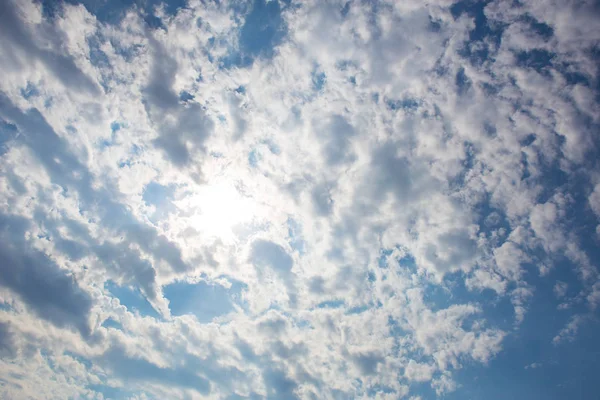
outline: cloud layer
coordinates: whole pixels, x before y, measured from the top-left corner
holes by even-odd
[[[592,1],[475,2],[438,0],[427,2],[302,1],[122,3],[104,7],[93,1],[35,2],[8,0],[0,7],[0,204],[0,398],[201,398],[230,399],[467,398],[596,397],[600,387],[590,373],[600,365],[588,355],[597,352],[600,238],[599,99],[600,10]]]

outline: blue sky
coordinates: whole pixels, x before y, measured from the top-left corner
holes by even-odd
[[[594,1],[357,1],[183,1],[8,0],[0,3],[0,238],[0,398],[87,399],[587,399],[600,397],[599,317],[600,295],[600,70],[600,12]]]

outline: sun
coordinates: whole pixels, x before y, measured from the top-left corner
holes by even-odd
[[[194,198],[194,203],[197,211],[193,218],[193,226],[199,231],[209,236],[217,237],[225,240],[235,238],[234,228],[239,225],[250,222],[253,218],[256,207],[253,199],[245,194],[240,193],[233,182],[217,182],[201,186]]]

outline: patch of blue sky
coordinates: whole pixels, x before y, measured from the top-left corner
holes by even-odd
[[[107,55],[101,48],[102,42],[100,36],[91,36],[87,38],[87,42],[89,47],[89,55],[90,63],[94,66],[100,68],[110,68],[110,62]]]
[[[436,311],[446,309],[455,304],[479,304],[482,308],[482,314],[491,319],[502,328],[511,329],[514,321],[514,309],[508,298],[499,296],[489,288],[482,291],[471,291],[465,285],[466,274],[462,272],[456,272],[445,275],[441,285],[431,282],[424,278],[420,280],[419,287],[423,292],[423,300],[429,309]],[[409,274],[414,274],[418,272],[418,267],[413,256],[408,254],[396,259],[390,259],[391,250],[384,249],[378,261],[379,265],[387,265],[387,268],[399,268]]]
[[[579,84],[590,87],[591,85],[590,78],[583,73],[572,69],[570,65],[563,65],[558,68],[558,71],[562,74],[566,81],[570,85],[575,85]],[[596,89],[597,96],[600,96],[600,91]],[[596,103],[600,102],[600,98],[596,98]]]
[[[121,305],[125,306],[132,313],[138,312],[141,316],[147,316],[158,319],[162,319],[156,310],[152,306],[138,288],[126,286],[120,286],[112,281],[106,281],[105,287],[111,295],[118,299]]]
[[[441,28],[441,20],[438,20],[434,19],[430,14],[429,19],[429,23],[428,30],[432,32],[440,32]]]
[[[572,204],[564,209],[564,215],[560,224],[562,229],[569,232],[577,241],[581,249],[585,251],[591,260],[600,260],[600,248],[597,244],[596,219],[589,207],[585,188],[589,185],[585,176],[572,174],[568,179],[561,179],[562,184],[556,190],[567,194],[572,200]],[[577,266],[563,254],[554,254],[546,255],[539,249],[531,255],[552,267],[549,272],[548,276],[532,282],[535,277],[532,272],[528,277],[528,282],[535,285],[536,289],[542,287],[558,280],[568,283],[571,291],[576,293],[583,289]],[[585,307],[576,304],[575,311],[586,312]]]
[[[317,304],[316,308],[323,309],[327,308],[334,309],[341,308],[345,306],[345,301],[340,299],[337,299],[333,300],[329,300],[321,302]]]
[[[349,1],[346,1],[344,5],[340,10],[340,13],[343,18],[345,18],[348,14],[350,10],[351,4],[353,2]]]
[[[551,200],[554,195],[562,188],[566,189],[570,186],[573,186],[576,177],[568,174],[563,170],[558,162],[553,162],[554,163],[545,166],[545,170],[541,176],[528,178],[529,183],[542,185],[542,188],[537,197],[538,203],[545,203]],[[527,167],[527,159],[524,159],[525,165],[523,166]]]
[[[335,65],[336,69],[340,70],[341,71],[347,71],[352,68],[355,67],[356,67],[356,63],[354,61],[345,59],[347,60],[341,60],[336,62]]]
[[[458,93],[462,95],[464,94],[470,89],[471,85],[471,81],[467,76],[464,68],[460,68],[457,73],[456,76],[455,81],[458,91]]]
[[[478,84],[481,89],[483,90],[486,95],[491,97],[495,96],[500,92],[501,88],[501,86],[492,84],[488,82],[479,82]]]
[[[380,249],[380,256],[379,256],[377,261],[380,268],[387,268],[388,264],[388,257],[393,253],[393,249]]]
[[[87,386],[88,389],[95,392],[103,395],[104,399],[120,399],[131,398],[129,397],[135,393],[126,390],[122,388],[110,386],[106,384],[91,384]]]
[[[114,133],[115,133],[120,130],[123,126],[123,124],[115,121],[114,120],[111,124],[111,132]]]
[[[368,271],[367,274],[367,281],[371,283],[375,282],[377,278],[376,277],[375,273],[371,272],[373,271]]]
[[[221,59],[221,63],[224,68],[237,67],[248,67],[259,57],[266,59],[271,59],[275,53],[276,47],[281,43],[285,36],[287,29],[283,18],[281,4],[277,1],[255,0],[249,9],[241,5],[235,6],[240,13],[245,13],[244,22],[239,33],[239,48],[231,50],[225,58]],[[284,10],[288,5],[284,3]]]
[[[133,0],[105,1],[91,0],[41,0],[43,16],[52,19],[60,12],[63,3],[75,5],[82,5],[102,23],[115,24],[119,24],[127,12],[135,7],[142,10],[146,15],[153,16],[154,12],[157,7],[163,7],[166,14],[170,15],[174,15],[178,10],[187,6],[187,0],[147,0],[143,1]]]
[[[157,16],[153,14],[147,14],[144,18],[145,23],[151,28],[156,30],[158,29],[162,29],[166,31],[167,29],[162,20],[162,19]]]
[[[182,102],[188,102],[194,100],[195,96],[190,93],[187,91],[184,90],[179,93],[179,100]]]
[[[385,394],[392,394],[396,393],[394,389],[390,387],[379,385],[372,385],[366,392],[366,393],[369,397],[370,398],[377,398],[375,397],[379,394],[387,395]]]
[[[538,291],[536,287],[536,293],[528,305],[528,317],[523,322],[518,331],[511,332],[503,341],[503,350],[485,366],[474,366],[457,371],[456,379],[462,383],[460,392],[447,394],[445,398],[450,399],[476,398],[499,399],[530,399],[534,398],[555,399],[573,398],[578,399],[594,398],[600,390],[600,382],[597,378],[597,372],[600,368],[600,343],[597,339],[598,322],[582,325],[577,334],[577,343],[566,342],[556,347],[552,342],[554,335],[564,327],[568,318],[552,308],[547,301],[552,301],[550,293]]]
[[[0,303],[0,310],[5,311],[15,311],[12,305],[9,303],[2,301]]]
[[[20,91],[23,98],[27,99],[27,100],[33,97],[39,96],[39,91],[36,86],[31,83],[32,82],[27,82],[27,83],[26,87],[21,89]]]
[[[117,40],[112,38],[111,45],[116,55],[120,56],[127,62],[133,62],[139,54],[143,51],[144,47],[143,45],[136,43],[129,45],[125,45]]]
[[[393,111],[402,110],[406,112],[413,112],[417,110],[420,106],[421,102],[417,99],[411,98],[407,98],[403,99],[386,99],[385,101],[386,105],[389,109]]]
[[[516,61],[516,65],[525,68],[529,68],[533,69],[539,73],[547,75],[548,73],[548,68],[552,66],[552,60],[557,55],[544,49],[532,49],[527,51],[522,51],[517,54]]]
[[[256,168],[261,158],[261,157],[257,149],[252,149],[248,154],[248,162],[251,167]]]
[[[0,118],[0,155],[5,154],[8,149],[8,143],[14,139],[15,139],[18,134],[18,130],[17,126],[6,121]]]
[[[144,202],[148,205],[153,205],[157,207],[162,207],[168,204],[172,197],[174,192],[174,188],[169,186],[164,186],[155,182],[151,182],[146,185],[143,191],[142,198]]]
[[[390,316],[388,316],[387,326],[391,337],[396,338],[402,338],[402,337],[407,335],[409,333],[408,332],[404,330],[394,318]]]
[[[132,160],[130,159],[126,159],[128,160],[123,160],[119,161],[118,166],[120,168],[131,167],[132,165]]]
[[[175,209],[175,207],[172,202],[175,190],[175,186],[164,186],[155,182],[151,182],[145,186],[142,195],[142,199],[146,205],[151,205],[155,207],[155,212],[150,216],[150,220],[153,222],[164,218]]]
[[[531,145],[536,139],[536,135],[532,133],[528,135],[518,143],[523,147],[526,147]]]
[[[47,97],[44,101],[44,107],[47,109],[49,109],[53,107],[54,105],[54,99],[51,97]]]
[[[92,361],[87,358],[80,355],[72,352],[70,351],[64,351],[64,355],[68,356],[74,359],[85,366],[88,369],[92,369],[93,365]]]
[[[321,92],[324,88],[326,83],[326,74],[322,71],[319,69],[315,67],[311,75],[312,82],[313,86],[313,90],[317,92]]]
[[[588,309],[582,304],[575,302],[568,311],[556,312],[559,305],[569,298],[569,294],[577,295],[583,288],[577,276],[575,265],[565,257],[561,257],[550,260],[556,264],[546,276],[540,276],[539,269],[539,263],[544,261],[541,255],[541,261],[523,264],[524,274],[523,282],[535,289],[531,298],[526,299],[524,304],[531,318],[525,318],[525,322],[529,324],[534,321],[530,329],[542,328],[551,336],[547,337],[549,344],[554,334],[567,324],[572,315],[586,313]],[[471,290],[464,285],[469,275],[460,271],[446,275],[441,285],[436,285],[426,282],[421,282],[420,286],[423,290],[425,304],[434,311],[447,308],[454,304],[476,304],[482,312],[467,319],[465,328],[469,328],[469,323],[482,317],[491,325],[507,331],[511,331],[516,321],[514,306],[511,302],[509,296],[501,296],[490,289],[478,290]],[[568,286],[567,296],[563,299],[557,299],[554,292],[554,286],[557,281],[566,282]],[[538,258],[536,254],[544,254],[541,250],[529,252],[531,257]],[[507,286],[507,294],[517,287],[512,283]],[[525,324],[520,329],[528,329]]]
[[[567,209],[565,218],[569,222],[571,231],[577,239],[581,247],[587,253],[591,260],[600,260],[600,246],[598,246],[598,236],[596,230],[597,227],[595,218],[586,200],[581,198],[584,192],[582,191],[578,193],[580,197],[577,194],[571,193],[571,196],[575,198],[575,204]]]
[[[204,323],[209,323],[218,317],[223,316],[235,310],[235,305],[240,304],[242,291],[245,285],[240,282],[233,281],[231,287],[228,288],[217,283],[208,283],[204,281],[200,281],[196,283],[190,283],[181,281],[170,284],[163,287],[164,297],[169,300],[169,306],[172,314],[176,316],[185,315],[195,315],[199,322]]]
[[[141,154],[142,150],[143,149],[139,146],[134,144],[130,147],[129,152],[129,156],[127,159],[123,160],[123,159],[119,160],[118,164],[119,168],[122,168],[126,166],[131,166],[135,161],[134,162],[135,157]]]
[[[366,305],[363,305],[359,306],[355,306],[347,309],[345,313],[350,315],[351,314],[360,314],[370,309],[371,307]]]
[[[511,230],[510,224],[506,217],[505,213],[500,209],[493,206],[489,198],[486,198],[474,208],[478,215],[477,223],[479,227],[479,231],[489,237],[494,234],[494,235],[498,236],[503,229],[504,235],[498,238],[502,243],[506,237],[507,237]]]
[[[287,222],[288,232],[288,242],[292,249],[296,250],[302,256],[305,252],[306,243],[305,242],[302,235],[302,227],[297,221],[292,218],[288,218]]]
[[[406,253],[406,254],[396,260],[400,268],[407,269],[411,271],[412,272],[416,272],[417,270],[417,266],[415,258],[410,253]]]
[[[380,96],[379,93],[373,93],[371,97],[373,102],[376,104],[379,104],[379,100]]]
[[[480,65],[488,60],[490,56],[490,52],[489,45],[497,46],[500,42],[504,28],[503,26],[490,25],[484,10],[490,0],[480,1],[463,0],[455,3],[449,8],[454,20],[465,14],[474,20],[475,26],[469,33],[469,41],[465,43],[464,47],[459,53],[466,58],[470,60],[472,64]],[[474,43],[485,44],[483,45],[472,46]]]
[[[464,185],[469,172],[472,170],[475,165],[475,157],[477,151],[472,143],[466,141],[462,143],[465,154],[465,158],[462,161],[463,170],[456,176],[448,180],[448,184],[451,190],[460,190]],[[450,129],[452,128],[444,126],[444,132],[446,133],[452,130]]]
[[[101,326],[105,328],[113,328],[119,330],[123,330],[121,323],[111,318],[107,318],[102,324]]]
[[[279,147],[276,143],[269,139],[260,140],[260,144],[256,147],[252,148],[248,154],[248,164],[255,169],[263,158],[263,156],[261,153],[260,146],[262,145],[266,146],[269,151],[270,152],[275,155],[280,155],[281,151]]]
[[[275,155],[279,155],[281,153],[281,149],[279,147],[276,143],[269,139],[267,139],[262,141],[262,143],[266,145],[270,152]]]
[[[51,352],[47,349],[43,349],[43,348],[39,350],[40,355],[47,363],[51,370],[55,371],[55,363]]]
[[[528,14],[521,17],[520,20],[528,24],[531,30],[546,40],[549,40],[554,34],[554,29],[549,25],[545,23],[539,21],[532,16]]]
[[[123,127],[123,124],[113,121],[110,126],[111,130],[111,135],[110,139],[102,139],[99,144],[100,148],[102,149],[110,147],[114,145],[115,144],[116,136],[117,132]]]
[[[69,124],[65,126],[66,131],[71,134],[76,134],[78,132],[76,127],[70,124]]]

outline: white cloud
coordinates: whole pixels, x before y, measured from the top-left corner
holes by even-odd
[[[555,346],[565,341],[573,341],[581,325],[584,321],[584,317],[580,316],[581,315],[577,315],[572,317],[565,327],[561,329],[558,333],[553,339],[552,341]]]
[[[600,115],[591,84],[570,81],[577,75],[594,82],[595,64],[589,51],[600,36],[589,5],[527,3],[515,8],[496,0],[483,9],[491,30],[501,29],[501,41],[488,32],[481,42],[470,38],[481,22],[468,12],[453,16],[449,1],[364,4],[305,2],[282,10],[282,38],[272,53],[247,50],[240,34],[249,16],[234,2],[192,2],[172,16],[162,6],[154,10],[164,27],[152,29],[140,9],[125,11],[119,24],[106,24],[82,5],[66,5],[50,20],[39,3],[9,1],[1,6],[0,65],[6,76],[0,83],[0,256],[1,314],[0,335],[5,397],[92,397],[103,384],[133,398],[223,398],[241,396],[264,398],[418,398],[413,389],[424,382],[439,396],[461,389],[454,370],[484,367],[501,351],[509,325],[517,338],[540,279],[564,305],[595,308],[600,300],[597,268],[580,215],[600,217],[600,190],[590,160]],[[232,309],[209,322],[176,313],[164,287],[174,283],[209,282],[225,289]],[[132,296],[157,310],[158,318],[132,311],[131,299],[111,293],[110,284],[134,288]],[[553,344],[574,340],[586,317],[578,308]],[[494,318],[488,295],[514,307],[504,326]],[[574,283],[552,273],[564,261],[572,270]],[[525,59],[531,50],[553,53],[548,62]],[[533,26],[529,18],[548,25],[551,35]],[[195,308],[213,306],[195,298]],[[283,2],[271,2],[264,7],[283,7]],[[253,58],[247,65],[235,56]]]
[[[561,281],[557,281],[553,288],[554,293],[557,298],[561,298],[565,296],[567,292],[568,288],[568,284],[565,282]]]

